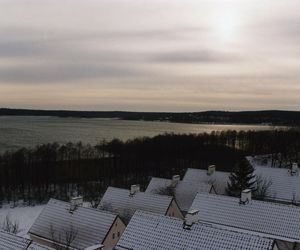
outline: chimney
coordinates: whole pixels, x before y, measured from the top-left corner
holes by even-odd
[[[291,175],[296,175],[298,172],[298,163],[294,163],[292,164]]]
[[[131,185],[130,194],[131,195],[133,195],[137,193],[138,192],[140,192],[140,185]]]
[[[246,189],[241,192],[240,204],[244,204],[243,205],[250,203],[252,199],[252,190],[250,189]]]
[[[75,197],[71,199],[70,212],[72,212],[76,210],[77,208],[78,207],[83,205],[83,197],[81,196],[77,196],[79,197]]]
[[[190,228],[191,226],[199,221],[199,210],[193,209],[189,211],[188,210],[188,214],[187,212],[184,222],[185,229],[186,228]]]
[[[208,168],[207,175],[213,175],[214,174],[216,170],[216,166],[214,165],[210,165]]]
[[[180,175],[174,175],[172,178],[171,187],[176,187],[178,183],[180,180]]]

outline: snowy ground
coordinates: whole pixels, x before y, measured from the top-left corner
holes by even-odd
[[[45,205],[34,206],[26,207],[20,207],[12,208],[11,209],[9,205],[4,205],[0,210],[0,228],[1,228],[6,217],[8,215],[11,220],[11,221],[15,221],[18,222],[20,231],[17,235],[24,236],[25,236],[32,225],[34,221],[38,216],[42,210],[45,206]]]
[[[250,164],[254,167],[258,166],[265,167],[272,167],[280,168],[280,164],[279,164],[278,160],[275,160],[273,167],[272,165],[272,157],[269,153],[268,155],[262,155],[252,156],[248,156],[246,157]],[[284,160],[281,164],[281,168],[288,168],[290,163],[291,162],[284,162]]]

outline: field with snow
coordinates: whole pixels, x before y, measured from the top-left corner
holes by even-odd
[[[34,221],[38,216],[42,210],[45,206],[45,205],[32,206],[26,207],[18,207],[12,208],[11,209],[9,205],[3,205],[3,206],[0,210],[0,228],[1,228],[6,218],[6,216],[9,216],[10,220],[19,224],[19,228],[20,230],[18,234],[18,235],[23,236],[25,236],[32,225]]]

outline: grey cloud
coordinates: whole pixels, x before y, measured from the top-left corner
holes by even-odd
[[[187,35],[195,34],[199,35],[201,33],[207,32],[207,28],[203,27],[191,26],[186,26],[170,28],[144,29],[118,30],[101,30],[101,28],[88,31],[89,30],[61,30],[57,29],[55,30],[27,27],[4,26],[6,27],[1,27],[0,33],[1,37],[1,40],[16,41],[16,40],[25,41],[48,42],[55,41],[68,41],[70,40],[77,41],[99,39],[106,39],[110,40],[121,39],[119,40],[136,39],[142,40],[151,39],[159,40],[180,39],[185,39]]]
[[[0,82],[13,83],[33,83],[37,84],[50,83],[55,83],[70,82],[79,80],[83,80],[99,78],[113,78],[132,77],[144,74],[145,73],[128,67],[113,65],[102,65],[100,64],[96,65],[74,64],[52,64],[50,65],[40,65],[21,67],[4,68],[0,68]]]
[[[0,42],[0,57],[12,58],[17,57],[26,57],[31,56],[29,57],[34,57],[42,55],[45,55],[50,52],[48,46],[46,46],[38,44],[25,42],[16,42],[12,41],[10,42]]]
[[[175,51],[161,54],[152,58],[156,61],[170,63],[205,63],[220,62],[224,62],[241,60],[242,59],[238,56],[233,54],[228,53],[224,53],[211,50],[192,51],[186,50],[188,51]]]
[[[262,39],[268,38],[266,39],[272,40],[272,44],[283,40],[290,41],[294,43],[298,43],[300,38],[300,17],[290,16],[292,17],[274,17],[270,19],[264,20],[260,20],[260,22],[250,25],[244,27],[246,31],[250,32],[250,33],[254,34],[254,38],[259,39],[264,38]]]

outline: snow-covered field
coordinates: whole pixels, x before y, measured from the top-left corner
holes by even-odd
[[[5,220],[7,215],[8,215],[11,221],[16,222],[19,224],[19,228],[20,230],[18,234],[18,235],[23,236],[25,236],[32,225],[34,221],[38,216],[42,210],[45,206],[45,205],[22,207],[10,208],[10,206],[8,205],[4,205],[0,210],[0,228],[2,227],[3,223]]]
[[[250,164],[254,167],[258,166],[263,167],[270,167],[283,168],[287,168],[289,167],[290,161],[282,161],[280,166],[279,160],[274,160],[273,165],[272,164],[272,155],[268,154],[269,155],[246,156],[248,157],[246,157]]]

